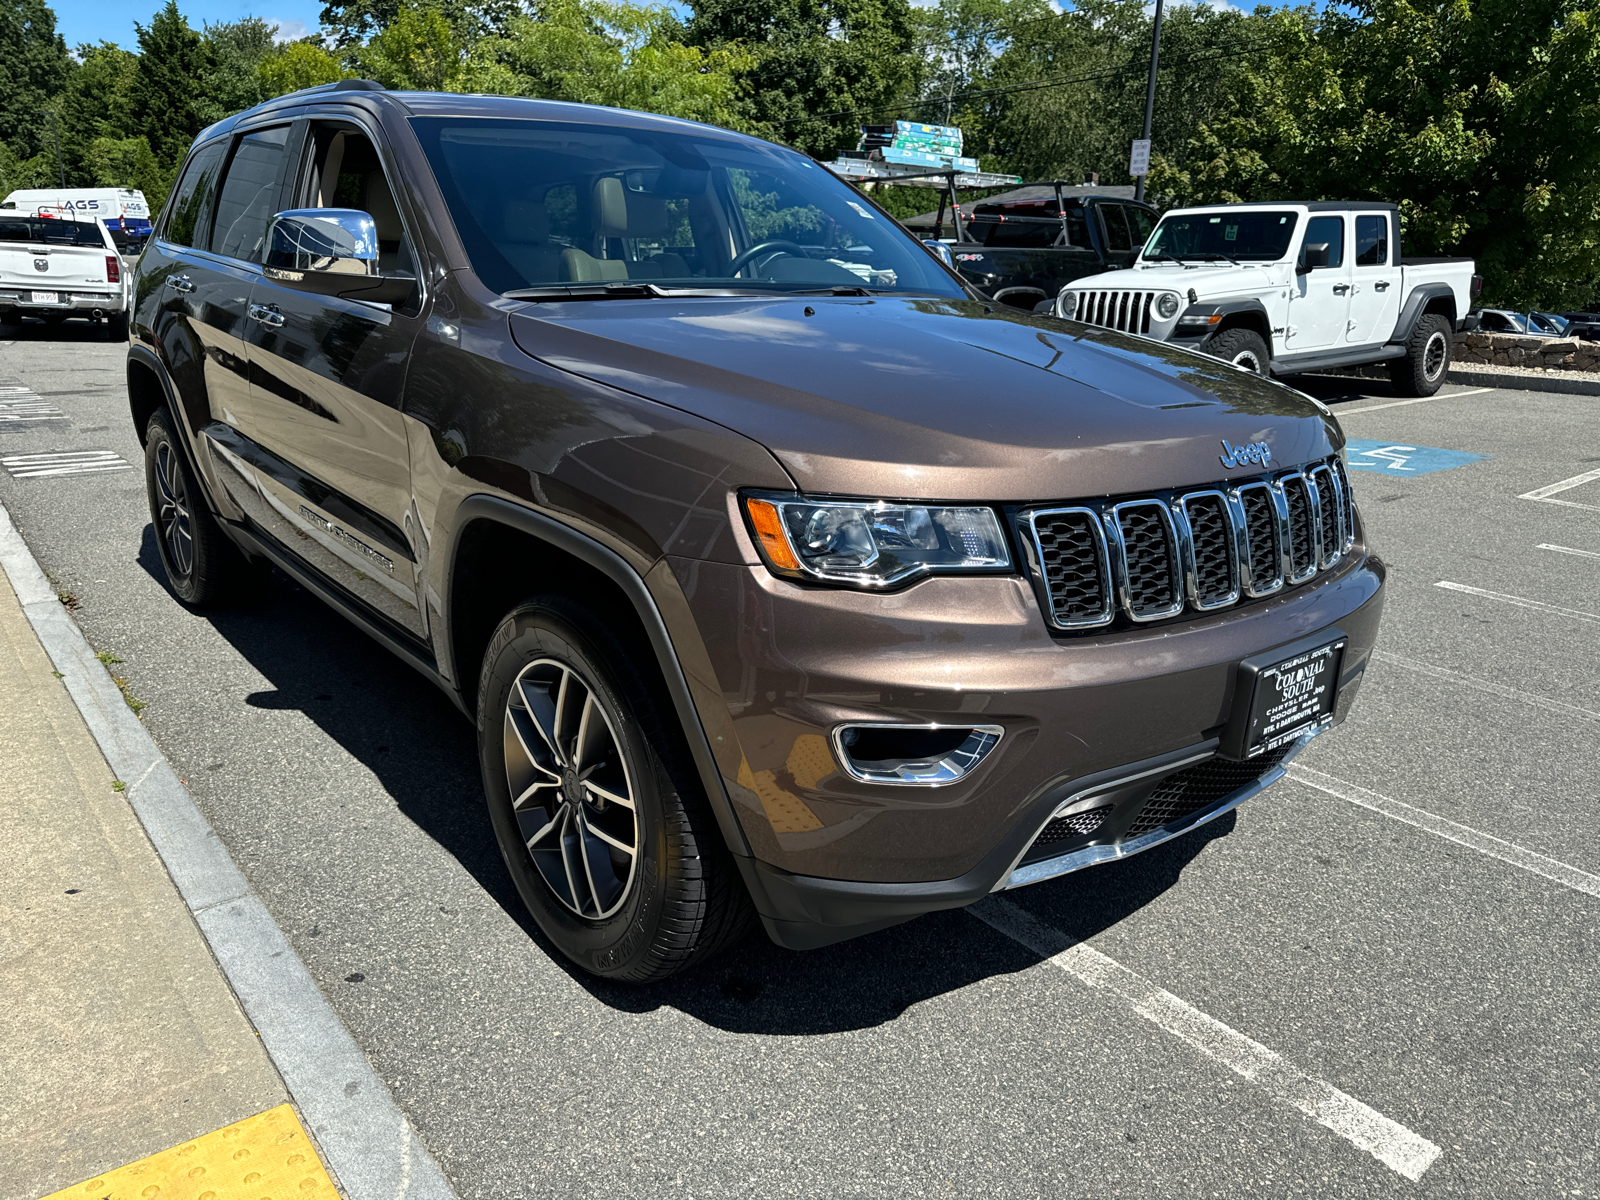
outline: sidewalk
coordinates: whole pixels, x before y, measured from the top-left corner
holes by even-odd
[[[34,1200],[68,1188],[71,1195],[140,1196],[154,1183],[162,1199],[206,1192],[194,1170],[208,1166],[206,1182],[226,1196],[245,1176],[229,1169],[239,1149],[264,1142],[286,1147],[286,1154],[257,1153],[251,1162],[309,1200],[337,1195],[286,1103],[289,1094],[168,874],[28,621],[8,578],[0,573],[0,842],[6,853],[0,895],[0,1200]],[[132,1175],[115,1170],[168,1149],[176,1152]],[[223,1128],[260,1114],[263,1118],[227,1132]],[[286,1165],[297,1146],[302,1161]]]

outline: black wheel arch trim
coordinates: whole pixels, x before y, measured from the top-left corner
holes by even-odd
[[[1437,299],[1444,299],[1449,302],[1451,313],[1447,320],[1453,331],[1463,315],[1455,312],[1456,302],[1454,290],[1447,284],[1440,282],[1417,284],[1407,296],[1389,340],[1390,344],[1407,342],[1420,318],[1430,302]]]
[[[177,427],[173,430],[188,467],[197,484],[208,510],[221,519],[226,530],[234,525],[219,508],[212,494],[211,482],[199,463],[194,442],[195,435],[168,371],[159,356],[144,345],[135,344],[129,347],[125,375],[130,374],[135,364],[150,371],[155,378],[162,394],[162,405],[171,415]],[[140,414],[134,407],[133,391],[130,380],[129,393],[130,416],[137,423]],[[145,429],[138,429],[141,448],[145,442]]]
[[[1257,298],[1240,298],[1240,299],[1190,304],[1181,313],[1168,340],[1180,339],[1179,331],[1183,329],[1183,318],[1193,316],[1219,316],[1224,319],[1215,327],[1207,326],[1180,340],[1212,337],[1241,323],[1228,324],[1227,318],[1243,314],[1248,314],[1259,321],[1259,327],[1253,331],[1260,333],[1267,345],[1269,359],[1273,351],[1272,326],[1270,316],[1264,304]]]
[[[550,517],[496,496],[478,493],[465,497],[453,516],[448,571],[442,592],[444,609],[441,627],[447,631],[453,628],[451,608],[462,531],[476,519],[508,526],[575,556],[616,583],[630,602],[648,637],[693,758],[725,840],[749,883],[751,876],[752,851],[735,812],[665,620],[642,575],[621,556],[593,538]],[[458,679],[457,692],[472,682]],[[453,674],[460,676],[459,664],[451,663]],[[466,710],[464,696],[456,701]]]

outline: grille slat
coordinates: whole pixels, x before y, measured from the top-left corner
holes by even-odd
[[[1194,814],[1220,801],[1230,794],[1256,781],[1273,768],[1288,754],[1290,747],[1285,746],[1245,761],[1212,758],[1177,772],[1163,779],[1150,794],[1141,810],[1123,836],[1130,839],[1150,832]]]
[[[1164,496],[1021,513],[1022,533],[1031,542],[1045,616],[1059,630],[1106,626],[1119,617],[1135,622],[1165,620],[1189,610],[1209,612],[1297,585],[1334,566],[1355,540],[1352,501],[1342,466],[1336,458],[1276,476]]]

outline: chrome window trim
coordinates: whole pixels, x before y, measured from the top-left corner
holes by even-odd
[[[1030,567],[1036,574],[1047,609],[1049,622],[1056,628],[1072,630],[1100,627],[1112,623],[1117,612],[1110,562],[1102,516],[1099,510],[1083,506],[1066,506],[1027,512],[1032,560]],[[1058,615],[1050,588],[1036,522],[1038,518],[1059,515],[1080,515],[1086,518],[1095,544],[1100,575],[1101,614],[1097,616],[1073,620],[1063,619]]]
[[[1227,495],[1222,490],[1208,489],[1182,493],[1173,504],[1175,523],[1178,527],[1186,596],[1189,604],[1199,612],[1212,611],[1236,604],[1241,599],[1240,562],[1238,551],[1238,527]],[[1188,509],[1190,502],[1198,499],[1214,499],[1220,506],[1223,519],[1230,529],[1229,577],[1230,589],[1225,598],[1206,603],[1200,602],[1198,588],[1198,565],[1193,543],[1193,531]]]
[[[1125,615],[1133,622],[1142,624],[1171,618],[1184,612],[1185,602],[1181,565],[1181,555],[1175,525],[1168,505],[1155,498],[1121,502],[1110,506],[1106,511],[1104,524],[1112,544],[1112,562],[1118,603]],[[1178,552],[1169,556],[1169,583],[1175,603],[1142,615],[1134,613],[1127,567],[1126,544],[1121,526],[1122,511],[1142,508],[1153,509],[1160,515],[1172,548]]]

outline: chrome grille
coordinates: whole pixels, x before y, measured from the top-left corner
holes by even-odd
[[[1245,597],[1262,597],[1307,581],[1338,563],[1354,543],[1354,522],[1347,477],[1337,457],[1267,477],[1128,500],[1025,511],[1019,519],[1047,619],[1059,629],[1104,627],[1121,617],[1132,622],[1146,622],[1230,607]]]
[[[1151,307],[1156,293],[1147,291],[1101,290],[1077,292],[1079,299],[1075,319],[1088,323],[1132,333],[1149,334]]]

